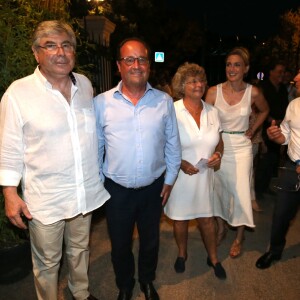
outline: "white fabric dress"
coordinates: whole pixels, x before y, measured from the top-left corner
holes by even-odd
[[[180,170],[168,201],[164,209],[165,214],[171,219],[176,220],[188,220],[203,217],[208,217],[213,216],[213,186],[214,170],[211,168],[200,169],[200,172],[191,176],[186,174]],[[217,109],[203,101],[203,109],[200,118],[200,130],[195,121],[183,104],[182,98],[174,103],[177,118],[182,150],[182,159],[187,161],[195,165],[202,158],[208,159],[213,153],[219,141],[220,123]]]
[[[221,167],[215,174],[214,197],[214,215],[220,217],[228,222],[232,226],[238,226],[245,225],[249,227],[255,227],[253,220],[250,192],[250,185],[252,174],[252,165],[253,161],[252,146],[251,140],[246,137],[243,133],[236,133],[248,130],[249,124],[249,118],[251,111],[251,95],[252,85],[248,84],[244,93],[243,97],[240,102],[234,105],[229,105],[224,99],[222,91],[222,83],[217,86],[217,94],[215,106],[218,110],[223,130],[222,136],[224,144],[224,152],[221,163]]]

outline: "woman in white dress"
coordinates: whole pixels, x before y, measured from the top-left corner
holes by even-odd
[[[175,109],[178,122],[182,151],[182,158],[181,167],[176,181],[174,185],[169,199],[164,208],[165,215],[174,220],[173,225],[174,234],[178,249],[178,256],[174,265],[175,271],[179,273],[185,271],[185,262],[187,258],[188,222],[192,219],[196,219],[206,249],[208,254],[207,264],[214,269],[215,276],[221,279],[226,279],[226,272],[218,260],[217,255],[216,235],[215,222],[213,215],[213,204],[212,200],[213,192],[214,167],[219,167],[223,151],[223,144],[220,133],[221,131],[220,122],[217,109],[203,101],[202,98],[206,88],[206,76],[205,71],[201,66],[191,63],[186,63],[179,67],[172,81],[172,87],[175,98],[181,99],[175,102]]]
[[[218,227],[217,241],[218,245],[225,236],[227,230],[224,220],[230,225],[237,228],[237,232],[236,237],[230,249],[230,255],[233,259],[241,254],[245,226],[252,228],[255,227],[253,220],[250,191],[250,185],[252,174],[252,167],[253,159],[251,137],[261,125],[268,115],[269,110],[268,105],[261,91],[256,87],[245,82],[243,78],[247,75],[249,68],[249,53],[247,49],[242,47],[238,47],[230,51],[226,58],[226,73],[227,81],[212,87],[208,91],[205,100],[208,103],[213,105],[218,109],[223,131],[222,136],[224,143],[224,153],[221,166],[215,175],[214,200],[214,213],[217,217]],[[249,129],[249,118],[252,105],[255,105],[258,111],[257,117],[255,123]]]

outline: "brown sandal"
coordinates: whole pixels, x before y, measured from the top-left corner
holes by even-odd
[[[242,248],[242,242],[240,242],[240,241],[236,239],[233,243],[230,250],[230,257],[232,258],[236,258],[241,254]]]

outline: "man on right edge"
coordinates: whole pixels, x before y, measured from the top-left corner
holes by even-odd
[[[272,177],[277,177],[277,173],[281,158],[282,150],[286,150],[284,147],[268,139],[266,131],[271,124],[272,119],[276,121],[276,125],[279,125],[283,119],[288,105],[288,93],[283,81],[286,65],[282,62],[275,60],[271,60],[268,67],[269,72],[268,77],[259,83],[258,85],[262,90],[263,94],[269,105],[269,114],[263,124],[262,137],[263,139],[261,153],[258,160],[255,178],[255,190],[257,198],[260,199],[264,193],[275,194],[269,187]]]
[[[119,289],[118,300],[127,300],[131,299],[135,281],[134,276],[135,268],[132,250],[132,239],[135,223],[137,227],[139,238],[138,277],[141,290],[145,296],[146,300],[158,300],[159,296],[153,285],[158,259],[160,220],[163,206],[167,201],[178,173],[181,162],[181,148],[173,99],[168,94],[153,88],[148,82],[150,70],[150,50],[145,42],[137,38],[132,38],[122,41],[118,48],[117,65],[122,79],[116,87],[96,97],[95,102],[96,117],[99,147],[100,169],[105,177],[105,186],[111,195],[111,199],[107,202],[106,215],[112,250],[111,257],[116,277],[116,283]],[[102,162],[105,149],[105,156]]]
[[[270,140],[282,145],[288,145],[287,156],[284,165],[285,169],[292,171],[280,174],[279,181],[279,185],[281,188],[278,192],[278,196],[273,215],[271,231],[271,238],[269,250],[257,260],[256,265],[257,268],[264,269],[269,268],[274,261],[280,260],[286,242],[285,238],[289,227],[290,221],[296,216],[300,198],[299,180],[300,172],[300,96],[289,103],[284,119],[279,128],[276,124],[275,120],[272,121],[271,126],[267,129],[267,133]],[[300,70],[294,79],[298,94],[300,94]]]

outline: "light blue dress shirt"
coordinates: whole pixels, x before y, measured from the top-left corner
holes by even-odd
[[[98,142],[99,162],[101,174],[111,179],[115,182],[127,188],[135,188],[149,185],[158,178],[165,172],[165,184],[173,185],[177,176],[181,162],[181,149],[176,117],[173,100],[168,94],[153,88],[148,82],[145,93],[136,106],[121,92],[122,80],[116,87],[94,98],[97,128]]]

